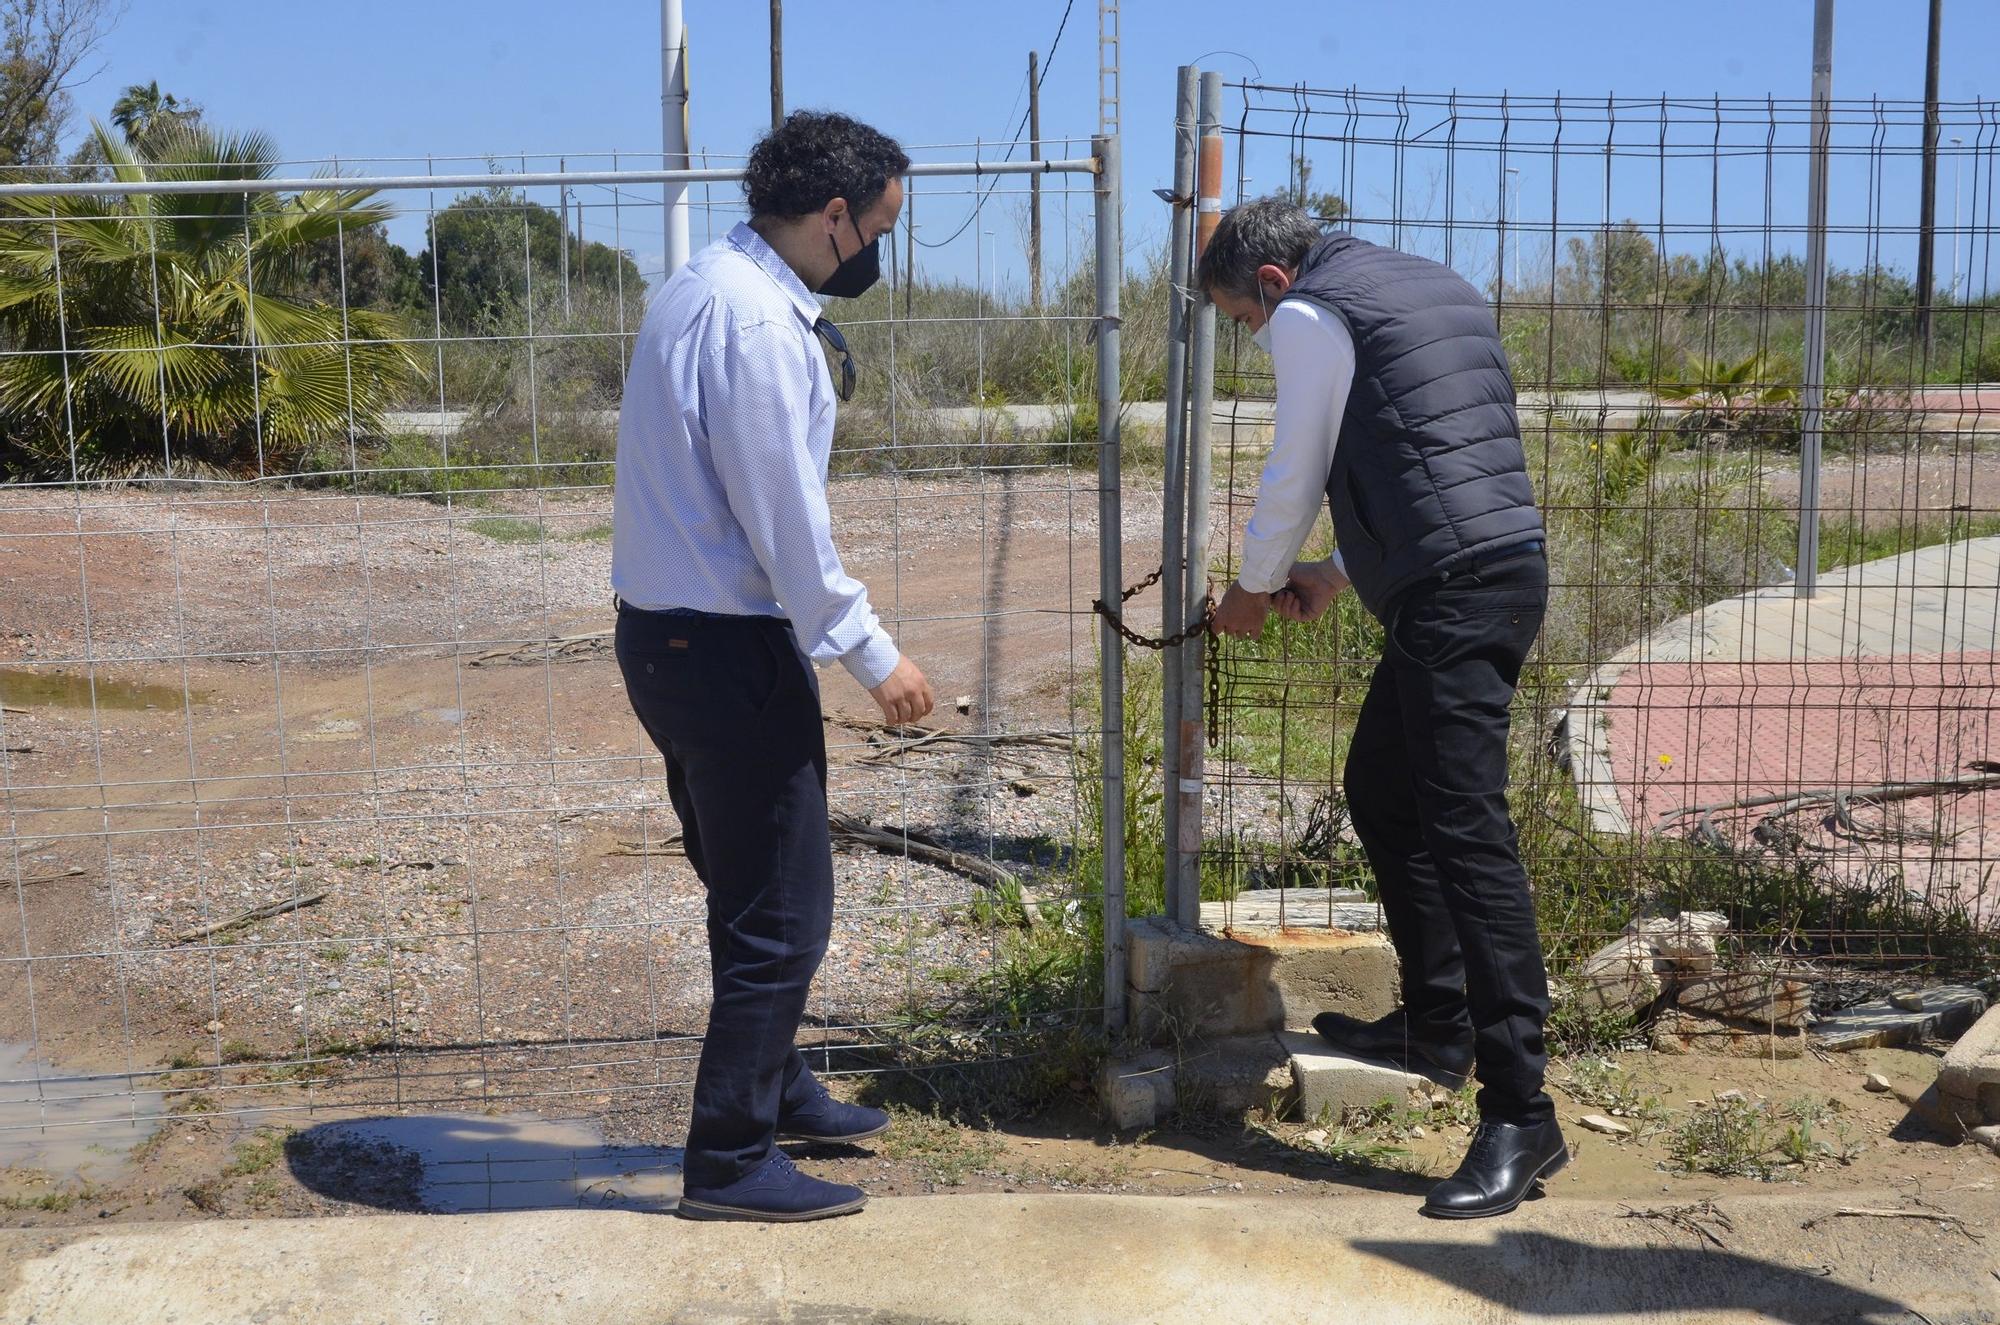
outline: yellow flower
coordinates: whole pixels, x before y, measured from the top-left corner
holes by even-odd
[[[1663,753],[1658,756],[1658,761],[1662,768],[1671,768],[1673,761],[1672,755]]]

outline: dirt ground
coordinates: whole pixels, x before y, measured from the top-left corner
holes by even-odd
[[[700,884],[677,853],[659,760],[632,718],[602,632],[611,625],[609,493],[502,494],[470,505],[305,491],[125,490],[0,493],[0,737],[6,820],[0,855],[0,1050],[13,1054],[0,1130],[38,1121],[42,1079],[97,1078],[89,1093],[151,1112],[197,1085],[226,1111],[275,1084],[324,1102],[323,1079],[360,1048],[373,1051],[341,1095],[384,1104],[637,1089],[688,1077],[708,998]],[[1081,812],[1074,742],[1095,664],[1096,498],[1092,476],[1057,469],[935,482],[864,478],[835,485],[836,539],[899,643],[929,674],[943,702],[931,725],[953,737],[897,756],[867,696],[837,667],[822,674],[836,811],[921,832],[1056,899],[1075,886],[1067,856]],[[900,1008],[944,1000],[993,965],[1012,924],[983,908],[991,889],[960,871],[855,847],[837,856],[837,929],[808,1014],[829,1042],[853,1041]],[[1157,549],[1158,502],[1140,485],[1125,501],[1128,556],[1143,575]],[[515,1071],[496,1091],[462,1089],[462,1080]]]
[[[515,496],[468,508],[373,496],[111,491],[0,495],[0,687],[6,826],[0,864],[0,1048],[8,1049],[0,1220],[25,1223],[421,1208],[424,1199],[407,1150],[298,1142],[348,1118],[439,1115],[579,1126],[544,1150],[597,1149],[614,1170],[670,1167],[707,997],[699,886],[671,838],[658,761],[631,720],[609,654],[585,636],[609,626],[607,493]],[[929,484],[870,479],[840,485],[835,516],[846,559],[946,701],[937,725],[961,736],[1051,737],[1047,744],[941,743],[887,758],[867,700],[838,670],[825,674],[836,807],[921,830],[1054,896],[1071,884],[1064,847],[1084,811],[1067,740],[1091,722],[1073,703],[1094,668],[1095,493],[1067,472]],[[1105,1133],[1078,1081],[1066,1106],[1025,1125],[940,1118],[914,1084],[895,1077],[859,1080],[907,1111],[877,1150],[811,1155],[813,1169],[877,1192],[1057,1190],[1328,1195],[1355,1187],[1417,1194],[1463,1150],[1463,1105],[1426,1115],[1259,1125],[1193,1118],[1141,1137]],[[1936,1053],[1877,1052],[1795,1064],[1622,1055],[1621,1070],[1667,1113],[1624,1142],[1570,1126],[1579,1155],[1556,1192],[1682,1202],[1766,1180],[1673,1172],[1668,1139],[1704,1099],[1738,1088],[1778,1113],[1810,1098],[1819,1150],[1769,1180],[1925,1193],[2000,1178],[1993,1155],[1927,1130],[1896,1097],[1861,1091],[1862,1073],[1880,1069],[1913,1099],[1934,1074]],[[997,960],[1011,928],[965,874],[861,849],[838,855],[836,934],[808,1016],[819,1044],[861,1043],[885,1016],[949,1002]],[[1159,499],[1139,485],[1124,502],[1128,581],[1157,564]],[[1593,1088],[1562,1097],[1565,1120],[1610,1108],[1601,1070]],[[1148,631],[1160,617],[1150,594],[1130,609]],[[87,1116],[89,1128],[29,1130]]]
[[[452,1117],[460,1130],[490,1121],[496,1139],[426,1172],[424,1157],[391,1141],[372,1145],[347,1134],[347,1122],[362,1118],[359,1135],[395,1136],[399,1121],[383,1113],[328,1105],[315,1115],[179,1118],[123,1150],[112,1127],[94,1129],[97,1153],[82,1177],[62,1182],[21,1169],[0,1177],[0,1226],[49,1226],[93,1221],[366,1214],[391,1211],[596,1207],[659,1209],[670,1203],[680,1113],[666,1101],[635,1098],[567,1131],[501,1107]],[[2000,1157],[1934,1129],[1911,1105],[1935,1076],[1938,1048],[1917,1050],[1875,1050],[1781,1062],[1631,1052],[1614,1056],[1620,1099],[1644,1102],[1642,1118],[1578,1081],[1602,1082],[1602,1066],[1558,1060],[1551,1079],[1575,1161],[1547,1186],[1551,1196],[1630,1202],[1636,1208],[1688,1211],[1714,1199],[1787,1189],[1873,1201],[1891,1193],[1915,1203],[2000,1185]],[[868,1148],[791,1148],[808,1171],[882,1195],[1031,1192],[1330,1198],[1361,1190],[1406,1195],[1413,1201],[1454,1167],[1468,1141],[1469,1106],[1463,1100],[1416,1113],[1380,1110],[1345,1121],[1187,1118],[1145,1133],[1110,1133],[1079,1092],[1070,1103],[1027,1122],[958,1122],[895,1101],[896,1128]],[[1701,1116],[1728,1109],[1770,1120],[1766,1148],[1741,1175],[1689,1169],[1683,1140]],[[1633,1138],[1598,1135],[1577,1120],[1619,1108]],[[1810,1140],[1788,1154],[1781,1134],[1799,1117],[1813,1118]],[[400,1120],[414,1137],[439,1121],[419,1111]],[[1874,1094],[1862,1085],[1869,1072],[1888,1077],[1894,1091]],[[871,1082],[860,1094],[881,1099],[882,1087]]]

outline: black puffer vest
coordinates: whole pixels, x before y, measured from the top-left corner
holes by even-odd
[[[1543,527],[1526,470],[1513,384],[1494,320],[1484,298],[1458,274],[1435,262],[1335,232],[1310,249],[1286,298],[1307,300],[1341,317],[1355,342],[1356,368],[1328,482],[1329,505],[1342,558],[1361,601],[1379,617],[1411,586],[1494,552],[1543,537]]]

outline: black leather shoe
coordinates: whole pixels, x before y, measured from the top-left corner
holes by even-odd
[[[1406,1013],[1400,1009],[1369,1023],[1339,1013],[1325,1012],[1313,1018],[1313,1030],[1337,1049],[1356,1056],[1389,1062],[1404,1070],[1423,1075],[1454,1090],[1464,1085],[1474,1065],[1474,1044],[1469,1035],[1462,1039],[1441,1042],[1411,1032]]]
[[[1558,1172],[1568,1161],[1568,1151],[1557,1122],[1553,1119],[1543,1123],[1526,1126],[1488,1120],[1481,1122],[1466,1157],[1454,1175],[1431,1189],[1421,1212],[1434,1217],[1464,1219],[1490,1217],[1512,1212],[1526,1197],[1537,1182]]]

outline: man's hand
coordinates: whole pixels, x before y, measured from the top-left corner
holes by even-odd
[[[1329,560],[1319,562],[1297,562],[1292,568],[1287,585],[1272,596],[1273,608],[1283,619],[1294,622],[1308,622],[1316,620],[1326,612],[1340,592],[1349,587],[1349,579]]]
[[[922,672],[906,657],[901,657],[889,677],[869,692],[877,703],[888,722],[894,725],[904,725],[918,721],[932,712],[935,701],[931,685]]]
[[[1246,589],[1238,582],[1229,586],[1216,610],[1213,625],[1214,634],[1250,639],[1260,636],[1272,605],[1272,594],[1254,593]]]

